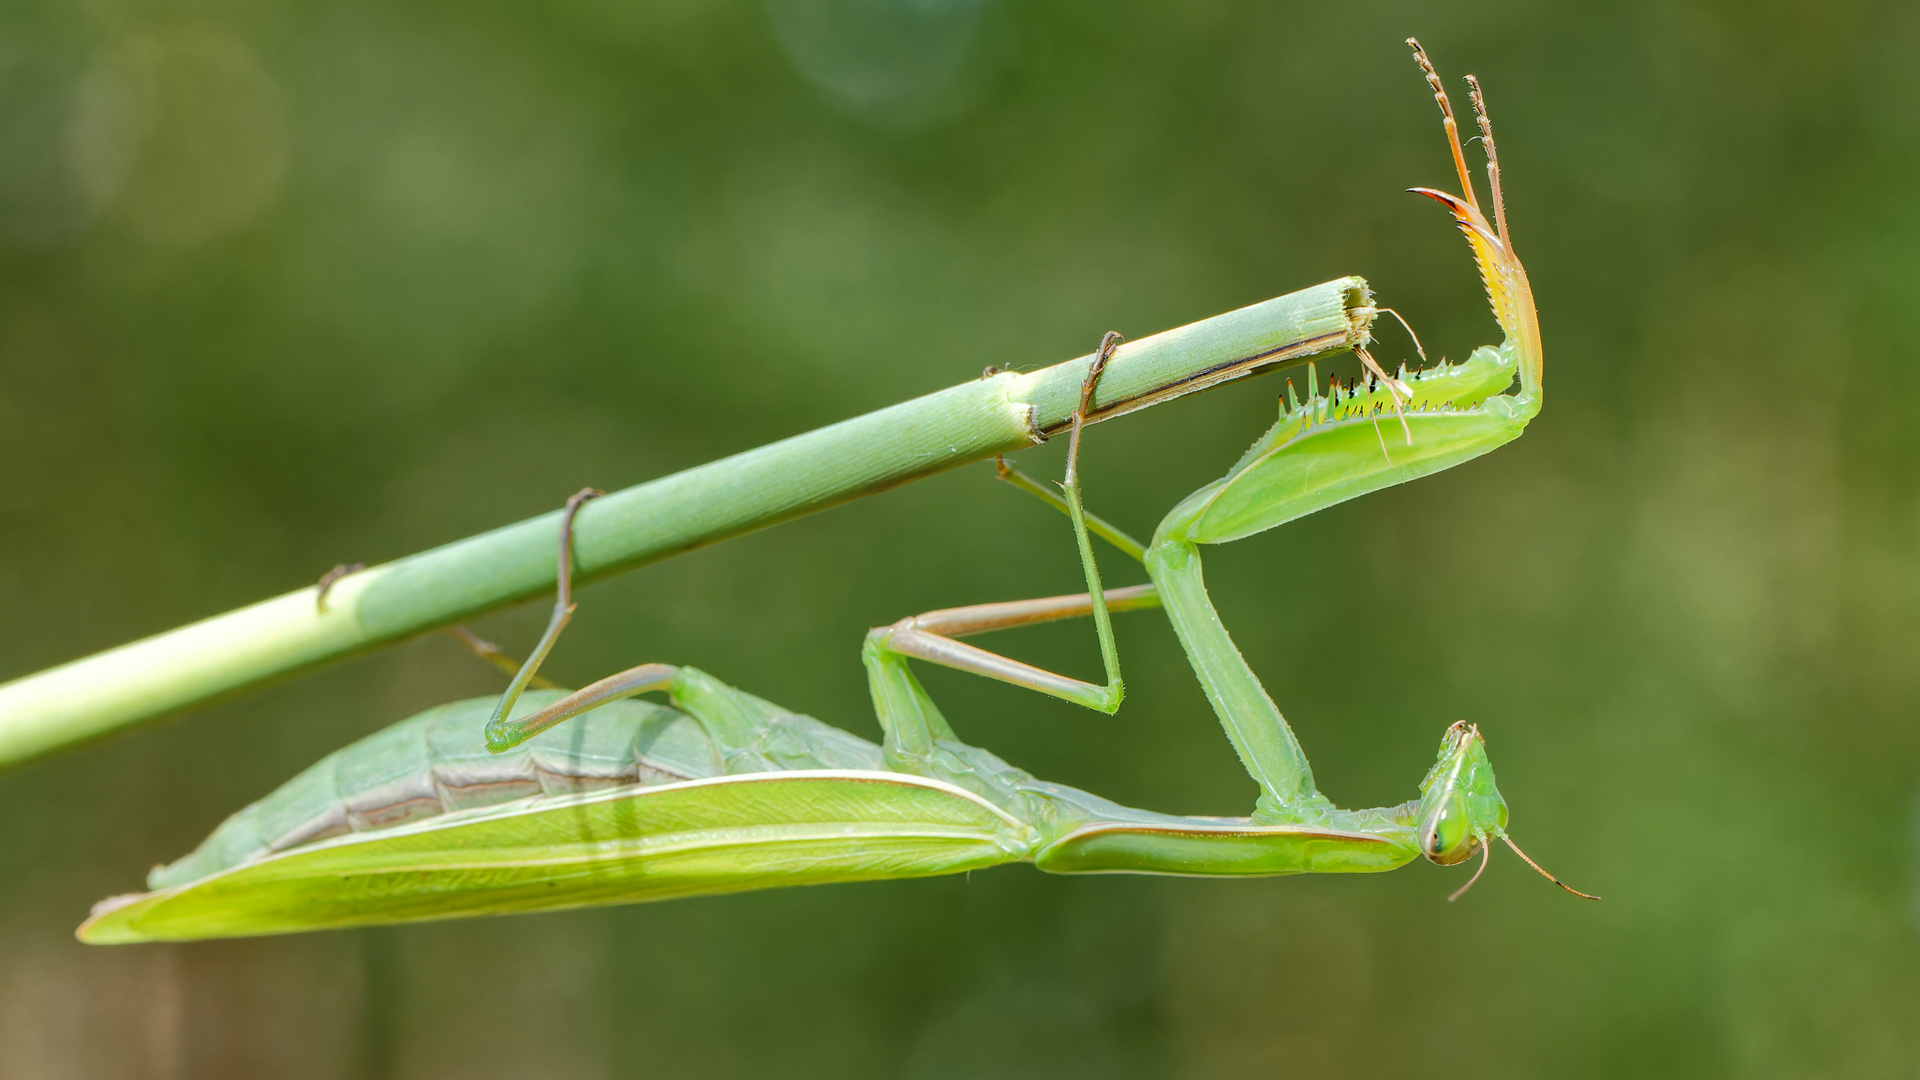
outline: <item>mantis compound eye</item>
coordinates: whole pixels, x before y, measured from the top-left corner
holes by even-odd
[[[1463,862],[1477,854],[1481,846],[1480,838],[1472,832],[1470,815],[1463,796],[1455,790],[1442,798],[1422,823],[1419,836],[1422,854],[1436,864],[1450,866]]]

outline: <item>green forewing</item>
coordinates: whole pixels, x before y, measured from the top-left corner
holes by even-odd
[[[496,699],[480,697],[435,708],[380,730],[322,759],[268,795],[226,819],[194,852],[149,874],[148,888],[159,889],[180,885],[279,851],[304,846],[339,834],[377,831],[447,814],[547,795],[567,794],[629,784],[642,785],[718,775],[723,771],[711,743],[694,720],[675,710],[639,700],[615,702],[500,755],[489,753],[480,734]],[[524,694],[515,715],[536,709],[564,695],[558,690]]]
[[[887,773],[799,772],[721,778],[552,798],[448,815],[381,833],[344,836],[242,865],[184,885],[102,903],[79,931],[80,940],[98,944],[245,936],[372,924],[592,906],[786,886],[947,874],[1026,858],[1031,842],[1030,829],[971,793],[938,781]]]

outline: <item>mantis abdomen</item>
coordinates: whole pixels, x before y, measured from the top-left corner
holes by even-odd
[[[642,787],[719,775],[724,771],[709,739],[696,722],[674,709],[640,700],[620,701],[582,718],[583,723],[540,736],[502,755],[488,752],[479,734],[495,699],[456,702],[426,712],[367,737],[327,756],[264,798],[228,818],[191,854],[148,875],[148,888],[165,888],[273,854],[349,833],[375,832],[455,812],[529,799],[632,786]],[[546,690],[525,695],[527,708],[537,708],[562,694]]]

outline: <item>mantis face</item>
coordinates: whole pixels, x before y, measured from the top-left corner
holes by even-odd
[[[1504,836],[1509,811],[1499,791],[1477,727],[1461,720],[1446,730],[1436,763],[1422,783],[1417,835],[1421,853],[1433,863],[1451,866],[1470,859],[1495,838]]]

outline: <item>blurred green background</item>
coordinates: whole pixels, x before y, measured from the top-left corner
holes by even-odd
[[[1033,367],[1347,273],[1359,273],[1449,356],[1497,338],[1461,241],[1438,208],[1400,189],[1453,182],[1434,107],[1400,39],[1420,35],[1447,76],[1482,75],[1501,137],[1514,238],[1537,290],[1553,394],[1525,440],[1486,459],[1209,555],[1222,613],[1343,805],[1407,799],[1449,721],[1482,724],[1523,844],[1602,905],[1567,898],[1505,855],[1461,904],[1443,902],[1463,871],[1241,882],[993,873],[509,919],[181,947],[82,948],[69,935],[84,913],[325,752],[429,705],[497,690],[499,678],[437,634],[0,778],[0,1073],[8,1077],[635,1077],[1912,1076],[1919,1067],[1915,876],[1920,624],[1920,327],[1920,9],[1899,4],[1014,3],[1009,0],[385,0],[12,0],[0,14],[0,678],[15,676],[307,583],[335,562],[386,560],[555,507],[582,484],[617,488],[969,378],[986,365]],[[974,467],[592,587],[549,673],[576,684],[644,659],[692,663],[785,705],[876,736],[856,651],[865,627],[927,608],[1076,589],[1065,523]],[[1158,616],[1121,620],[1132,697],[1116,720],[938,670],[925,678],[964,735],[1041,775],[1170,812],[1244,813],[1253,795]],[[1086,458],[1092,505],[1142,534],[1183,494],[1220,473],[1273,416],[1275,379],[1195,397],[1095,429]],[[1023,658],[1093,672],[1091,633],[1070,624],[1000,638]],[[544,623],[537,604],[475,625],[518,652]]]

